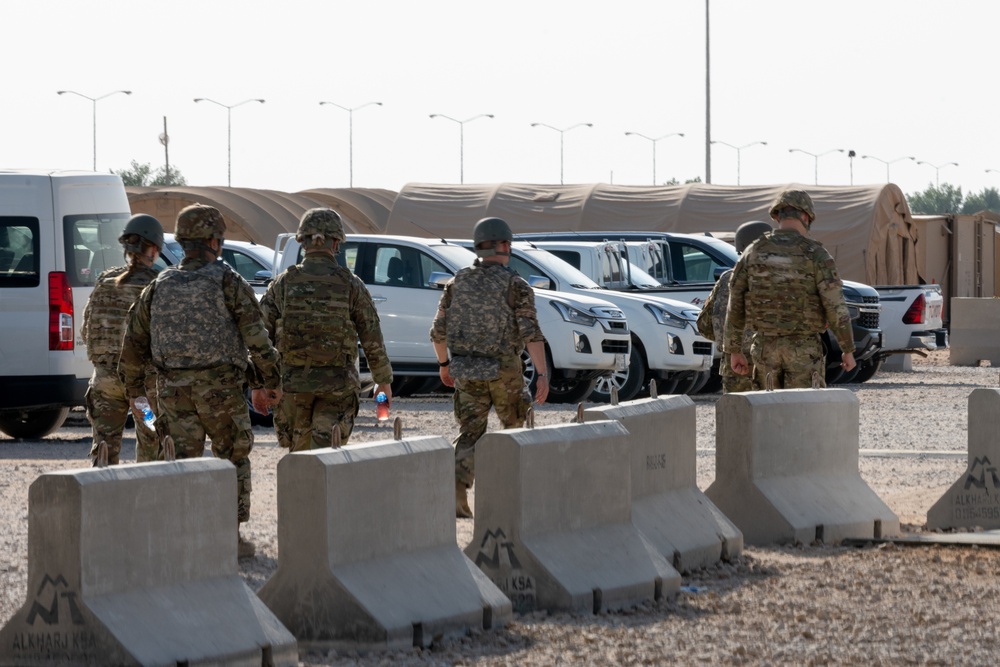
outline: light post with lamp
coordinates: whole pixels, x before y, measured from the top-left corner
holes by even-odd
[[[738,147],[723,141],[713,140],[712,139],[711,144],[719,144],[730,147],[736,151],[737,155],[737,185],[741,185],[741,151],[746,148],[756,145],[767,145],[767,141],[756,141]]]
[[[959,166],[957,162],[950,162],[940,165],[935,165],[925,161],[917,161],[917,165],[925,165],[930,166],[935,169],[936,178],[935,181],[935,187],[938,188],[940,187],[939,177],[939,173],[940,169],[949,166]]]
[[[564,184],[564,137],[565,133],[579,127],[593,127],[593,123],[580,123],[566,128],[560,129],[544,123],[534,122],[530,124],[533,127],[544,127],[550,129],[559,133],[560,137],[560,184]]]
[[[353,112],[360,109],[373,105],[382,106],[382,102],[368,102],[359,106],[351,108],[343,106],[334,102],[328,101],[320,101],[319,105],[331,105],[348,112],[349,116],[349,187],[353,187]]]
[[[844,149],[832,149],[819,154],[815,154],[801,149],[793,148],[789,149],[789,153],[798,152],[812,156],[814,159],[814,184],[818,186],[818,161],[820,157],[836,152],[844,153]]]
[[[458,120],[447,115],[435,113],[436,114],[430,114],[430,118],[440,117],[451,121],[459,125],[460,129],[460,184],[464,184],[464,125],[479,118],[494,118],[494,114],[480,114],[464,120]]]
[[[652,142],[652,184],[655,186],[657,182],[656,179],[656,145],[660,140],[675,136],[684,137],[684,133],[671,133],[656,138],[652,138],[637,132],[626,131],[625,136],[637,136]]]
[[[131,95],[133,91],[127,90],[117,90],[95,98],[87,96],[75,91],[69,90],[61,90],[56,92],[58,95],[71,94],[79,96],[92,102],[93,139],[93,169],[96,173],[97,136],[96,113],[97,101],[119,93],[127,95]]]
[[[900,161],[907,160],[916,161],[915,157],[910,156],[902,157],[890,161],[886,161],[874,156],[868,155],[861,155],[862,159],[873,159],[886,165],[886,182],[890,183],[890,173],[889,169],[890,165]]]
[[[264,103],[265,99],[255,98],[248,99],[233,105],[226,105],[208,98],[195,98],[193,102],[210,102],[226,109],[227,111],[227,187],[231,187],[231,110],[238,107],[251,102]]]

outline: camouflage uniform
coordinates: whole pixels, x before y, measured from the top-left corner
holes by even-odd
[[[843,295],[842,284],[833,259],[820,243],[793,230],[780,229],[764,236],[748,248],[737,264],[730,282],[730,294],[724,340],[724,350],[731,353],[742,349],[744,329],[749,328],[755,332],[750,358],[755,389],[765,389],[767,374],[771,375],[774,388],[809,388],[815,386],[825,387],[825,355],[819,336],[828,326],[844,352],[853,352],[855,348],[850,317]]]
[[[213,455],[231,461],[237,468],[238,499],[237,514],[239,523],[249,520],[251,485],[251,464],[249,456],[253,445],[253,435],[242,384],[255,376],[269,389],[277,389],[280,381],[277,366],[277,353],[269,341],[255,293],[242,277],[222,262],[186,256],[177,267],[166,268],[142,293],[130,315],[119,367],[130,398],[142,394],[141,369],[151,360],[158,370],[158,399],[179,459],[203,456],[206,435],[210,438]],[[217,210],[195,204],[178,214],[178,229],[188,209],[200,209],[189,214],[197,227],[210,210],[222,221]]]
[[[96,461],[98,445],[102,441],[106,442],[108,450],[108,462],[111,466],[119,462],[123,430],[130,408],[129,400],[117,369],[129,309],[137,299],[142,289],[156,277],[158,271],[144,266],[138,267],[118,285],[116,280],[130,268],[122,266],[106,270],[99,276],[84,311],[81,335],[94,370],[85,395],[87,415],[92,426],[93,444],[90,455]],[[154,461],[161,457],[158,434],[138,422],[135,429],[137,462]],[[145,369],[144,389],[154,413],[158,412],[156,397],[156,369],[150,363]]]
[[[360,382],[356,368],[359,339],[376,384],[390,384],[392,380],[391,364],[385,350],[378,314],[367,288],[349,269],[340,266],[334,256],[320,252],[309,252],[300,264],[289,268],[270,285],[261,302],[265,325],[280,355],[282,397],[274,412],[280,445],[298,451],[332,446],[332,429],[339,425],[342,444],[346,444],[351,434],[359,404]]]
[[[504,428],[522,427],[532,400],[524,379],[521,354],[527,343],[545,341],[537,320],[533,290],[515,271],[500,264],[476,260],[473,266],[463,269],[446,285],[430,333],[431,340],[437,343],[447,342],[451,355],[450,373],[455,378],[454,412],[460,426],[460,433],[456,440],[456,482],[469,487],[474,483],[474,445],[486,431],[490,406],[494,408]]]
[[[730,289],[730,280],[734,270],[728,269],[720,276],[709,296],[703,304],[697,322],[699,332],[705,337],[714,341],[719,349],[723,349],[723,340]],[[752,391],[753,387],[750,376],[743,376],[736,373],[730,365],[731,354],[724,352],[720,364],[720,374],[722,379],[723,393]],[[744,332],[743,352],[749,358],[753,332],[749,329]]]

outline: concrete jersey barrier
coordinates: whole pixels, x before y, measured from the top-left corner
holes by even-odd
[[[951,299],[950,340],[949,363],[956,366],[975,366],[982,360],[989,360],[994,367],[1000,366],[1000,340],[996,334],[1000,329],[1000,299],[994,298],[955,297]]]
[[[260,598],[306,647],[342,650],[396,650],[429,645],[434,638],[464,636],[468,631],[503,627],[511,618],[511,602],[466,558],[457,545],[454,511],[454,448],[441,436],[425,436],[287,454],[277,465],[279,568],[259,592]]]
[[[970,394],[968,400],[968,466],[966,471],[927,512],[927,529],[971,528],[1000,529],[1000,474],[997,469],[1000,464],[1000,389],[990,388],[976,388]]]
[[[298,653],[295,639],[244,583],[237,571],[236,470],[227,460],[203,458],[165,463],[152,463],[55,472],[41,475],[29,488],[29,541],[28,588],[26,602],[0,632],[0,665],[175,665],[179,664],[258,665],[297,665]]]
[[[680,571],[688,571],[714,564],[720,560],[738,557],[743,550],[743,534],[697,487],[697,439],[695,405],[688,396],[665,396],[630,401],[615,405],[603,405],[587,409],[584,414],[586,420],[612,419],[621,422],[628,430],[631,459],[632,521],[646,539]]]
[[[477,443],[476,515],[473,540],[465,552],[511,599],[515,611],[558,610],[595,613],[623,608],[678,590],[681,577],[670,563],[645,542],[631,521],[631,486],[629,434],[622,424],[614,420],[528,429],[512,429],[487,433]]]
[[[792,389],[786,390],[724,394],[716,405],[716,479],[704,493],[742,532],[747,544],[764,544],[776,542],[835,543],[847,538],[883,537],[899,535],[899,519],[859,475],[859,408],[856,396],[846,389]]]

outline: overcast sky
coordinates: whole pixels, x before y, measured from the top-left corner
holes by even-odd
[[[656,142],[656,182],[705,176],[705,0],[509,0],[489,3],[457,0],[273,1],[32,0],[0,3],[6,61],[0,110],[0,167],[92,168],[94,103],[65,89],[93,98],[125,89],[96,103],[98,171],[123,169],[133,160],[162,167],[166,156],[158,138],[167,117],[170,165],[179,168],[191,185],[227,185],[227,110],[198,96],[229,106],[260,97],[231,111],[231,185],[293,192],[314,187],[348,187],[353,172],[353,186],[398,189],[411,182],[466,183],[529,182],[566,183],[652,184],[654,138],[683,132]],[[711,146],[713,184],[813,183],[817,162],[819,184],[885,183],[887,162],[912,156],[889,166],[890,176],[906,193],[924,189],[938,177],[969,192],[1000,185],[1000,166],[996,80],[1000,3],[993,0],[755,0],[711,0],[711,138],[745,149]],[[836,152],[816,158],[790,148],[818,155],[835,149],[856,150],[855,160]],[[349,113],[321,100],[349,108],[380,102]]]

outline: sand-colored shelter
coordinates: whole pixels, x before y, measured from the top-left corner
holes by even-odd
[[[901,190],[894,184],[851,186],[815,186],[790,183],[758,186],[724,186],[697,184],[658,187],[599,184],[569,185],[497,184],[477,185],[447,185],[414,183],[406,185],[396,198],[385,229],[386,233],[422,236],[469,237],[475,220],[488,216],[504,217],[516,232],[640,230],[696,233],[733,231],[746,220],[768,220],[768,209],[781,191],[792,188],[807,190],[814,202],[818,218],[810,231],[831,251],[844,278],[874,285],[917,284],[923,273],[920,255],[914,250],[917,237],[912,215]]]

